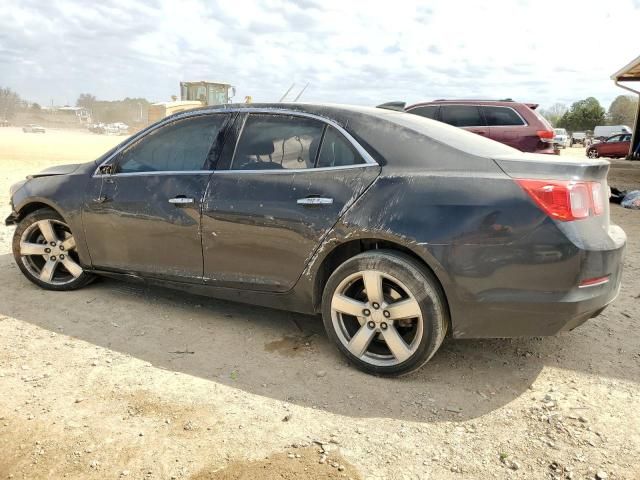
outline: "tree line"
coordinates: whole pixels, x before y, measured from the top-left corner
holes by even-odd
[[[597,99],[591,97],[575,102],[569,107],[561,103],[557,103],[547,109],[540,109],[540,113],[555,127],[564,128],[570,131],[592,131],[596,125],[624,125],[633,126],[638,109],[638,100],[635,96],[621,95],[615,98],[607,112],[600,104]],[[143,98],[127,98],[115,101],[100,101],[93,95],[89,93],[81,93],[76,102],[76,106],[84,107],[90,112],[94,122],[110,123],[119,121],[129,123],[145,122],[150,102]],[[29,109],[36,111],[42,110],[40,105],[23,100],[17,93],[8,88],[0,88],[0,120],[13,118],[17,112]]]
[[[564,128],[570,131],[592,131],[598,125],[625,125],[633,127],[638,109],[638,97],[627,95],[620,95],[614,99],[607,112],[601,105],[596,98],[590,97],[573,103],[568,109],[565,104],[557,103],[547,109],[541,109],[540,113],[555,127]]]
[[[76,102],[76,106],[83,107],[89,111],[94,122],[110,123],[115,122],[122,122],[130,124],[134,124],[140,122],[146,122],[147,118],[147,114],[150,102],[143,98],[126,98],[122,100],[110,101],[100,101],[94,95],[87,93],[81,93]],[[36,113],[42,110],[41,106],[37,103],[27,101],[23,99],[14,91],[9,88],[0,87],[0,120],[6,119],[11,120],[19,112],[25,112],[30,111]]]

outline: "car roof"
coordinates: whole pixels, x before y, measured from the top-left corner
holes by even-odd
[[[405,109],[408,109],[420,106],[435,105],[446,105],[448,104],[457,105],[461,104],[466,105],[479,105],[498,106],[509,107],[522,106],[520,105],[526,106],[533,110],[534,110],[540,105],[535,103],[519,102],[509,99],[500,100],[482,99],[437,99],[437,100],[421,102],[406,106]]]

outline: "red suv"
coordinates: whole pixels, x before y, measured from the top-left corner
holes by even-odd
[[[437,100],[411,105],[405,108],[407,112],[453,125],[470,131],[513,147],[525,152],[554,154],[553,144],[554,132],[550,124],[539,114],[535,110],[538,104],[530,104],[520,103],[509,100],[500,101],[468,100]]]

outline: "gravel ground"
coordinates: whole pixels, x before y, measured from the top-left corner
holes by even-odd
[[[166,479],[421,478],[632,479],[640,477],[640,334],[637,329],[640,287],[640,212],[612,206],[612,219],[624,227],[629,238],[623,285],[619,298],[603,314],[570,333],[551,338],[470,341],[448,340],[429,365],[409,377],[393,380],[367,376],[350,367],[328,342],[316,318],[106,280],[74,293],[43,292],[22,278],[9,253],[10,228],[0,230],[0,478],[33,479]],[[26,135],[12,128],[0,130],[0,214],[5,215],[8,185],[48,165],[90,159],[122,139],[79,132],[49,131],[44,136]],[[640,188],[640,162],[615,161],[609,183]],[[569,149],[562,154],[579,156],[582,149]]]

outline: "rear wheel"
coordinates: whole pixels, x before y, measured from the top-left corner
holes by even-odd
[[[589,151],[588,149],[587,156],[590,158],[599,158],[599,154],[597,150],[598,149],[590,149]]]
[[[345,355],[359,368],[369,373],[388,375],[399,375],[408,373],[420,367],[433,356],[443,341],[448,326],[448,314],[443,293],[438,282],[432,274],[408,255],[392,251],[377,250],[360,254],[346,261],[331,275],[324,289],[322,307],[323,319],[328,335]]]
[[[86,285],[93,279],[92,275],[84,271],[80,265],[76,247],[76,240],[64,219],[54,211],[50,209],[42,209],[29,214],[18,224],[13,237],[13,252],[16,263],[24,275],[32,282],[45,289],[62,291],[78,289]]]

